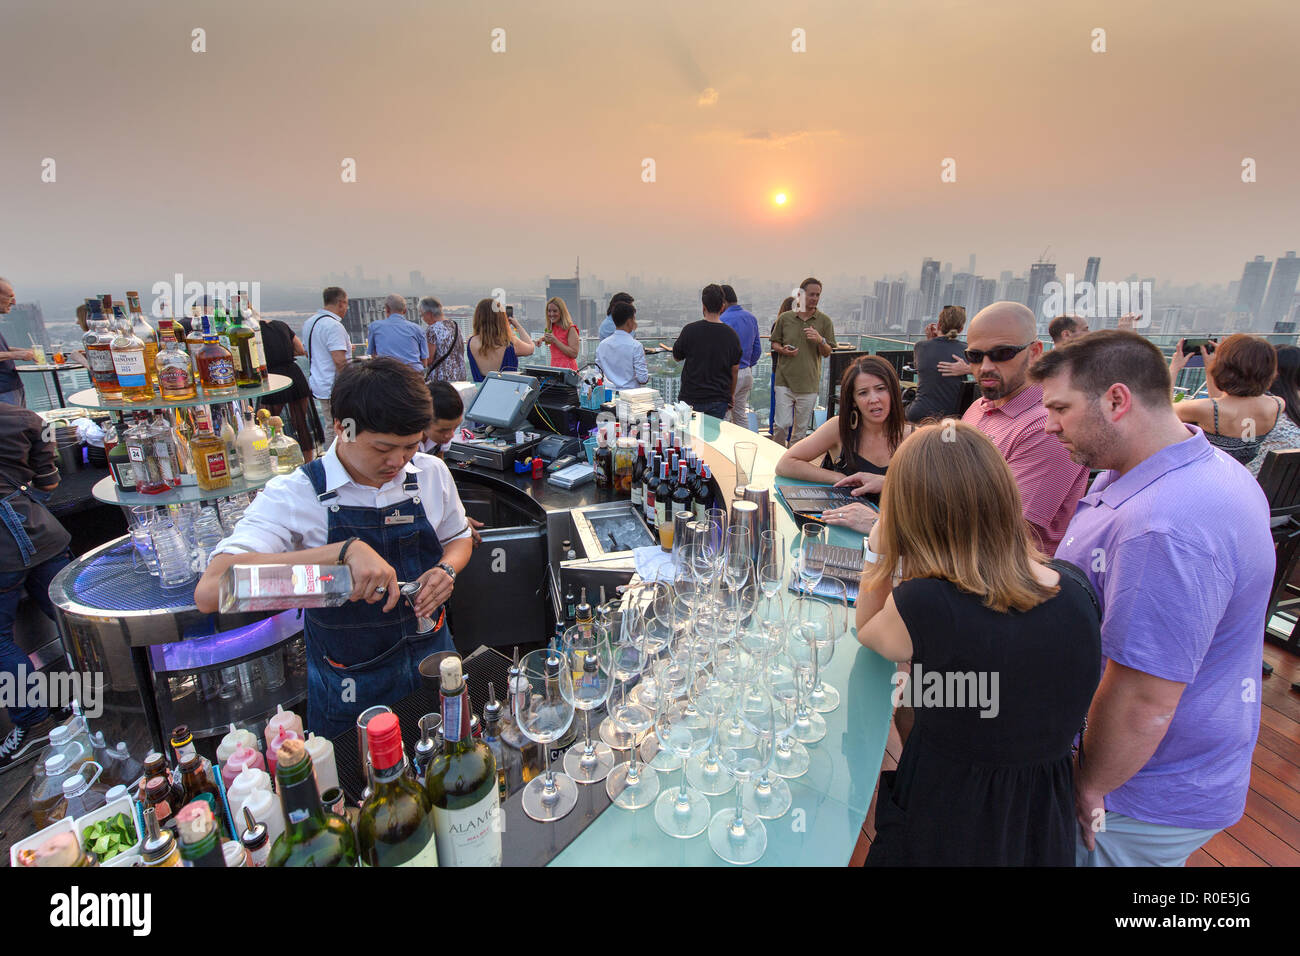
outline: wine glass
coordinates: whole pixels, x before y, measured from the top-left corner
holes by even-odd
[[[820,649],[817,640],[817,634],[823,632],[816,622],[817,607],[826,607],[819,601],[806,595],[796,599],[790,620],[791,639],[788,644],[788,651],[794,662],[796,688],[798,692],[795,714],[795,725],[791,736],[805,744],[817,743],[826,736],[827,726],[824,718],[809,705],[808,698],[817,670]]]
[[[668,789],[660,794],[655,805],[655,820],[662,831],[671,836],[684,839],[696,836],[708,829],[710,818],[709,800],[702,794],[688,786],[685,763],[691,757],[703,752],[712,738],[712,720],[696,706],[693,697],[689,696],[683,701],[677,704],[666,700],[656,717],[656,734],[662,746],[676,754],[683,762],[680,786]]]
[[[520,660],[520,697],[517,707],[517,720],[520,731],[540,745],[545,757],[545,771],[533,779],[523,790],[522,805],[526,815],[539,822],[553,822],[567,815],[575,807],[578,796],[578,786],[567,774],[554,772],[550,763],[550,744],[564,735],[572,722],[575,712],[572,673],[560,652],[544,649],[530,653]]]
[[[756,631],[763,633],[763,626],[754,620],[754,612],[758,602],[759,588],[752,584],[736,589],[732,594],[735,604],[737,620],[736,646],[731,656],[715,661],[714,672],[716,677],[725,680],[740,680],[747,671],[761,666],[764,653],[770,649],[763,640],[758,643],[758,655],[746,648],[747,643],[751,649],[755,644],[753,637],[741,638],[742,629],[748,634]],[[720,723],[718,731],[718,747],[726,746],[743,748],[753,746],[755,738],[753,733],[734,711]]]
[[[772,691],[772,685],[764,680],[762,687],[768,693],[772,707],[773,721],[770,726],[765,724],[756,728],[758,736],[758,746],[767,748],[770,753],[770,759],[766,760],[757,774],[752,776],[744,787],[742,796],[744,807],[760,819],[776,819],[787,813],[792,805],[792,794],[789,786],[783,778],[772,771],[776,748],[781,739],[787,739],[794,722],[794,709]]]
[[[609,697],[612,685],[613,655],[602,628],[594,625],[588,628],[575,627],[566,632],[566,645],[573,676],[573,700],[575,708],[582,711],[584,720],[584,736],[582,745],[570,747],[564,756],[563,765],[565,772],[579,784],[591,784],[605,779],[615,762],[612,749],[602,741],[592,739],[590,724],[590,713],[604,704]]]
[[[609,719],[633,740],[653,725],[654,711],[636,698],[629,689],[630,681],[645,670],[644,642],[634,641],[620,642],[614,649],[614,673],[619,679],[610,698]],[[634,810],[649,806],[657,797],[660,788],[656,773],[646,771],[641,762],[639,747],[629,747],[628,762],[617,764],[606,777],[606,790],[612,802],[625,809]]]
[[[782,650],[770,660],[766,675],[768,685],[773,695],[775,704],[779,704],[782,710],[781,726],[789,729],[778,731],[770,773],[783,779],[794,779],[807,773],[812,758],[805,745],[794,736],[795,717],[801,695],[800,676],[793,657],[788,650]]]
[[[721,763],[737,783],[735,808],[724,808],[714,815],[709,824],[709,839],[712,850],[723,860],[740,865],[756,862],[764,853],[767,843],[766,827],[754,812],[745,808],[743,797],[746,781],[770,766],[776,729],[775,706],[771,694],[759,686],[756,693],[743,692],[736,694],[729,713],[750,728],[756,742],[748,747],[726,746],[721,749]]]
[[[672,772],[682,768],[683,761],[677,754],[661,746],[658,739],[657,730],[652,728],[645,736],[640,747],[640,756],[651,769],[660,772]],[[676,702],[672,677],[673,662],[668,658],[654,662],[655,680],[661,690],[654,702],[654,712],[656,719],[662,708],[675,706]],[[684,695],[687,685],[684,683],[680,689]]]
[[[708,746],[699,756],[687,760],[686,778],[695,789],[707,796],[717,796],[730,792],[735,781],[724,772],[718,748],[718,729],[738,690],[736,681],[729,679],[733,674],[720,675],[715,670],[699,688],[692,700],[696,709],[708,718],[710,731]]]
[[[821,592],[827,608],[826,633],[824,637],[819,636],[819,643],[832,654],[836,643],[848,628],[848,612],[847,589],[843,581],[834,577],[824,577],[822,583]],[[816,711],[823,714],[832,712],[840,706],[841,696],[837,689],[822,679],[821,666],[829,661],[827,654],[818,652],[814,675],[814,681],[808,696],[809,705]]]
[[[802,590],[810,594],[820,582],[824,571],[826,534],[824,525],[809,521],[804,524],[800,531],[799,558],[799,572]]]
[[[756,569],[759,583],[765,596],[772,597],[780,590],[784,582],[786,550],[785,540],[779,532],[766,529],[760,536]]]

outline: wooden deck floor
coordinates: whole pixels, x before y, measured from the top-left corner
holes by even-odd
[[[1265,644],[1264,659],[1274,666],[1273,675],[1261,678],[1261,730],[1252,761],[1251,785],[1244,815],[1236,825],[1217,835],[1188,859],[1187,866],[1300,866],[1300,693],[1291,689],[1292,682],[1300,681],[1300,659],[1281,648]],[[874,835],[875,795],[849,866],[862,866]],[[881,770],[895,769],[901,752],[901,741],[892,726]]]

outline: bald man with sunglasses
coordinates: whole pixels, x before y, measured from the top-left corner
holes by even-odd
[[[1049,557],[1053,556],[1087,486],[1088,469],[1072,461],[1064,444],[1043,429],[1048,416],[1042,402],[1042,387],[1029,381],[1028,368],[1043,352],[1032,310],[1021,304],[1003,301],[992,304],[978,313],[968,328],[966,359],[982,395],[964,412],[963,421],[985,433],[1005,457],[1019,488],[1024,514],[1039,547]]]

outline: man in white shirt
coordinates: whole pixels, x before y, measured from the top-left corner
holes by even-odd
[[[323,291],[323,308],[307,320],[303,327],[302,336],[309,362],[309,384],[313,397],[321,406],[327,449],[334,438],[333,419],[330,397],[336,375],[351,357],[352,349],[348,334],[341,320],[348,312],[348,296],[341,287],[331,286]]]
[[[453,479],[442,460],[416,452],[434,416],[429,393],[419,373],[396,359],[382,357],[348,365],[338,373],[331,396],[336,442],[319,458],[269,482],[249,507],[232,533],[220,543],[195,591],[195,604],[207,614],[217,610],[220,581],[231,565],[347,565],[354,585],[348,604],[306,610],[305,615],[308,682],[307,726],[319,735],[333,737],[348,729],[361,711],[378,703],[391,705],[417,688],[419,662],[432,653],[454,649],[444,607],[471,554],[471,531]],[[401,582],[419,582],[419,590],[408,600],[399,590]],[[432,626],[421,633],[418,618],[430,618]]]
[[[649,375],[644,347],[633,337],[636,329],[635,308],[631,302],[621,301],[613,305],[611,315],[615,328],[614,332],[600,343],[596,352],[596,363],[601,369],[607,384],[612,388],[621,390],[643,386],[649,382]]]

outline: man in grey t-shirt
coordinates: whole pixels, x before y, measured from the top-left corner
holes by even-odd
[[[323,307],[304,324],[301,336],[309,359],[309,384],[314,399],[320,404],[327,448],[333,440],[333,420],[330,397],[335,377],[351,357],[351,343],[347,332],[341,321],[348,311],[348,295],[342,288],[331,286],[323,291]]]

